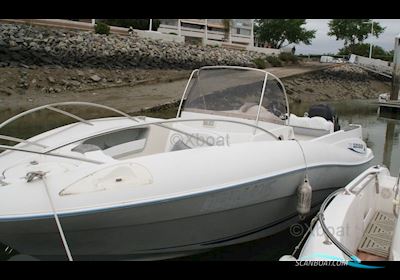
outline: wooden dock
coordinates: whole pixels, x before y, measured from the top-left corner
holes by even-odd
[[[396,119],[400,119],[400,100],[394,101],[396,100],[389,100],[385,102],[379,102],[379,116],[387,118]]]

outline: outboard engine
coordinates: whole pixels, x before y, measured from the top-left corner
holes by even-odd
[[[337,116],[334,108],[328,104],[316,104],[318,105],[313,105],[309,108],[308,115],[309,117],[313,117],[317,116],[322,117],[329,121],[331,121],[334,125],[334,131],[336,131],[340,130],[339,120],[338,116]]]

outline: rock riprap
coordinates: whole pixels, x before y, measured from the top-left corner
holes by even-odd
[[[172,68],[191,69],[206,65],[227,65],[254,66],[253,59],[266,56],[256,52],[241,50],[228,49],[220,47],[191,45],[187,44],[139,37],[134,33],[128,36],[123,36],[114,34],[102,35],[87,31],[76,31],[26,25],[22,24],[0,24],[0,67],[25,65],[28,67],[33,66],[58,65],[64,67],[94,67],[117,68],[130,68],[134,67],[167,69]]]

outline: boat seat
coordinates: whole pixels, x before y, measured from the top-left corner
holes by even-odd
[[[101,150],[100,147],[97,146],[92,144],[80,144],[72,149],[71,151],[76,152],[80,152],[78,153],[84,154],[88,152]]]
[[[239,117],[247,116],[247,118],[254,118],[257,116],[258,112],[259,105],[256,103],[247,102],[241,106],[238,110],[220,111],[219,113],[223,112],[227,114],[232,114],[226,116]],[[259,120],[264,121],[270,122],[277,123],[279,124],[283,122],[280,118],[271,112],[267,109],[261,105],[259,115]]]
[[[95,160],[97,160],[107,162],[114,159],[112,157],[106,154],[105,154],[103,150],[97,146],[92,144],[81,144],[70,150],[73,152],[77,152],[83,154],[88,158]]]
[[[322,117],[317,116],[313,117],[299,117],[293,114],[290,114],[289,120],[289,124],[292,126],[303,127],[305,128],[318,129],[329,131],[330,133],[334,132],[334,124],[330,121],[329,121]]]

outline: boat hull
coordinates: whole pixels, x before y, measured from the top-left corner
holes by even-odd
[[[189,196],[155,202],[59,216],[69,246],[74,259],[162,259],[197,253],[214,248],[246,242],[268,236],[279,232],[298,220],[296,209],[296,190],[304,178],[304,169],[299,170],[239,185],[235,185],[216,191],[211,191]],[[66,259],[65,252],[53,216],[0,221],[0,240],[21,253],[43,259]],[[309,171],[309,177],[313,190],[312,203],[314,207],[319,205],[330,192],[345,185],[369,166],[368,162],[363,164],[342,166],[338,165],[313,167]]]

